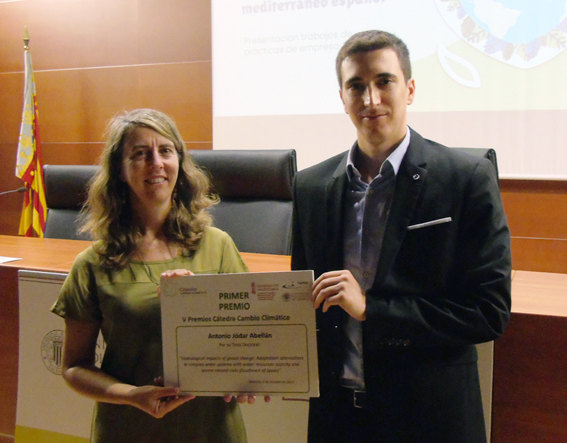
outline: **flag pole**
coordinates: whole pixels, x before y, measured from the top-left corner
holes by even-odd
[[[30,38],[28,29],[27,25],[25,26],[24,27],[24,35],[23,39],[24,43],[24,50],[27,51],[29,50],[29,44]]]
[[[24,60],[25,66],[24,79],[24,101],[16,161],[16,176],[24,181],[27,191],[24,195],[24,200],[19,229],[19,235],[43,237],[47,210],[41,160],[41,147],[39,135],[38,111],[35,82],[31,60],[31,54],[29,50],[30,38],[27,26],[24,26]]]

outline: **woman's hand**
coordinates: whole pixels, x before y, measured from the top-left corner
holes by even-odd
[[[165,387],[148,385],[146,386],[136,387],[129,391],[127,398],[128,403],[149,414],[155,418],[161,418],[183,404],[195,398],[195,395],[181,395],[178,387]]]
[[[173,270],[170,270],[166,271],[161,274],[161,277],[166,278],[178,277],[180,276],[193,275],[195,274],[191,271],[186,269],[177,269]],[[161,288],[159,285],[157,289],[158,297],[161,297]]]
[[[167,278],[190,275],[194,275],[195,274],[191,271],[187,269],[176,269],[172,270],[168,270],[162,273],[160,277]]]
[[[256,396],[252,394],[241,394],[236,396],[236,399],[238,403],[243,404],[243,403],[254,404],[256,399]],[[232,400],[235,396],[231,394],[228,394],[223,397],[226,403],[227,402],[231,402]],[[270,396],[264,396],[264,400],[266,403],[270,402],[271,398]]]
[[[146,386],[136,387],[122,382],[104,372],[94,364],[96,343],[100,328],[100,322],[85,322],[66,318],[65,323],[65,337],[63,354],[62,371],[64,379],[73,389],[82,394],[97,401],[116,404],[126,404],[136,407],[157,418],[161,418],[184,403],[196,397],[192,395],[181,395],[178,387],[163,387],[163,380],[160,376],[153,381],[159,386]]]

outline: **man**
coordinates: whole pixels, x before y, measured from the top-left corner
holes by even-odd
[[[475,344],[492,340],[502,334],[510,315],[511,260],[509,231],[501,200],[496,172],[490,161],[462,154],[426,139],[407,127],[406,110],[413,101],[416,89],[406,45],[394,35],[377,30],[354,34],[339,51],[336,64],[341,100],[357,131],[357,140],[349,151],[298,173],[295,184],[292,269],[313,269],[317,278],[313,288],[313,299],[317,314],[319,364],[321,397],[310,402],[309,441],[396,442],[482,442],[486,440],[479,384]]]

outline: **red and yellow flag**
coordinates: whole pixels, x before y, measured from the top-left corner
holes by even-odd
[[[25,35],[24,40],[25,79],[24,94],[24,100],[16,163],[15,175],[24,181],[26,190],[19,228],[19,235],[43,237],[47,212],[41,157],[41,151],[39,135],[38,111],[35,82],[29,48],[29,36]]]

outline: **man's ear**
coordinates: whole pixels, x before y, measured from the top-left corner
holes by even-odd
[[[342,92],[342,88],[340,89],[339,90],[339,94],[341,101],[343,104],[343,108],[346,114],[348,114],[348,113],[345,102],[343,96]]]
[[[415,81],[412,77],[407,83],[408,93],[408,97],[407,104],[410,105],[413,103],[415,96],[415,89],[416,91]]]

